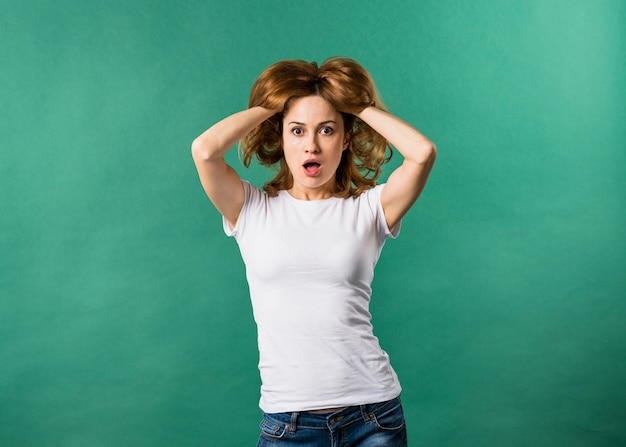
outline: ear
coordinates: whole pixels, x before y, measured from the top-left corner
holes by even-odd
[[[352,131],[350,131],[345,133],[343,143],[343,150],[344,150],[348,149],[352,136]]]

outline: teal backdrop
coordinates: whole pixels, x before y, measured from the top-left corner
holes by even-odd
[[[217,120],[246,107],[249,89],[256,76],[274,61],[291,58],[320,61],[337,54],[355,58],[370,70],[389,109],[427,134],[439,147],[438,161],[423,196],[405,218],[400,238],[387,243],[377,269],[372,307],[376,332],[400,377],[411,446],[626,446],[626,3],[620,0],[544,0],[288,1],[1,0],[0,23],[0,446],[255,446],[259,422],[256,336],[241,259],[235,242],[223,234],[220,218],[202,192],[190,155],[191,140]],[[260,186],[270,173],[258,167],[243,169],[232,150],[228,158],[244,177]],[[401,161],[396,153],[381,180]]]

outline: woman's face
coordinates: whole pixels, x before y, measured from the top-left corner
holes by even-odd
[[[286,162],[294,179],[293,186],[289,192],[296,198],[304,200],[312,200],[328,198],[335,181],[335,174],[340,162],[343,150],[348,146],[348,138],[344,131],[344,125],[342,116],[332,105],[320,96],[307,96],[290,101],[288,109],[283,118],[283,149]]]

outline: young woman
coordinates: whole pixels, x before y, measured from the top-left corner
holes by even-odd
[[[402,218],[418,198],[425,185],[436,158],[436,146],[412,126],[385,111],[369,73],[353,59],[331,58],[318,67],[316,63],[292,60],[278,62],[265,70],[252,87],[248,108],[213,125],[192,143],[192,152],[202,186],[223,218],[225,232],[236,239],[245,264],[258,335],[262,384],[260,406],[264,414],[258,446],[406,446],[406,432],[400,397],[401,387],[386,355],[373,333],[369,304],[374,268],[386,239],[398,235]],[[243,180],[224,160],[226,152],[241,139],[244,164],[248,166],[254,156],[263,165],[275,165],[279,172],[260,190]],[[391,173],[385,185],[375,183],[392,145],[404,158],[402,164]]]

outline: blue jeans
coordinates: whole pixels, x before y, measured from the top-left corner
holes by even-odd
[[[399,396],[391,401],[373,404],[349,407],[337,411],[324,414],[319,414],[303,412],[265,414],[260,426],[261,434],[257,447],[396,447],[407,447],[407,438],[404,414]]]

